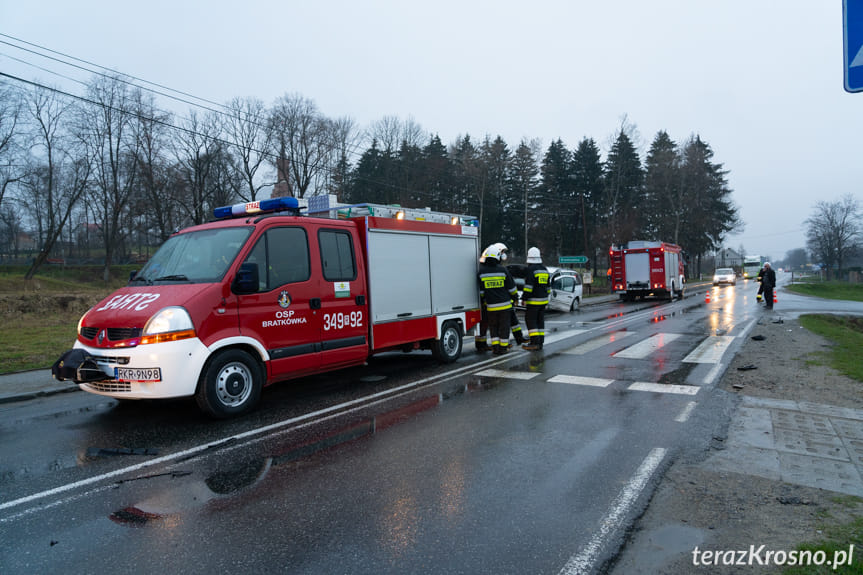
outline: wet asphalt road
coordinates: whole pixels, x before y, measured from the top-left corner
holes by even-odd
[[[704,292],[674,303],[599,304],[572,314],[548,314],[546,348],[542,353],[515,352],[502,359],[477,355],[468,341],[461,361],[441,367],[425,354],[386,354],[365,366],[268,388],[261,410],[237,421],[213,422],[199,414],[193,402],[121,403],[77,392],[0,406],[0,573],[109,571],[209,573],[231,571],[305,573],[569,573],[597,571],[616,552],[626,527],[643,507],[663,468],[682,453],[702,451],[727,420],[732,399],[712,387],[752,326],[782,314],[780,303],[770,316],[754,303],[755,287],[743,284],[713,289],[711,303],[704,303]]]

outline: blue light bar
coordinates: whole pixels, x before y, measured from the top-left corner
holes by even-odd
[[[286,211],[288,210],[298,212],[298,202],[296,198],[290,197],[281,197],[264,200],[219,207],[214,209],[214,217],[220,219],[230,217],[240,217],[254,214],[271,212]]]

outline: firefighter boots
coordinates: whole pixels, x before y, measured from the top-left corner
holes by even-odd
[[[512,332],[515,338],[516,344],[517,345],[521,345],[525,343],[527,341],[524,336],[521,329],[519,328]]]
[[[529,351],[536,351],[542,349],[542,344],[539,336],[531,336],[529,343],[522,345],[522,348]]]

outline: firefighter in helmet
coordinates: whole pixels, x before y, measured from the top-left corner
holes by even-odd
[[[507,353],[509,348],[510,316],[514,303],[517,299],[517,292],[515,283],[505,267],[501,264],[504,255],[497,243],[486,248],[482,255],[478,273],[478,279],[481,302],[486,311],[491,349],[496,356]]]
[[[484,352],[489,350],[486,333],[488,329],[486,313],[484,306],[482,309],[482,318],[480,324],[480,335],[475,336],[475,346],[477,351]],[[511,330],[517,345],[521,345],[527,341],[523,333],[514,305],[510,312],[510,322]],[[508,247],[504,244],[499,242],[492,245],[500,250],[501,258],[501,263],[507,260],[507,253]],[[479,259],[479,263],[484,263],[486,258],[486,252],[484,251]]]
[[[530,342],[522,346],[526,350],[534,351],[542,349],[544,341],[544,321],[545,309],[549,301],[549,272],[542,263],[540,250],[534,246],[528,250],[527,257],[528,268],[523,291],[523,298],[526,311],[525,316]]]

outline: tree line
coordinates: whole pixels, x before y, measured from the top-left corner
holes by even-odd
[[[350,118],[327,118],[312,101],[298,94],[287,94],[268,106],[257,98],[236,98],[222,106],[193,106],[182,116],[158,108],[155,95],[119,75],[94,75],[80,96],[0,73],[0,255],[9,259],[33,251],[29,278],[50,258],[75,257],[103,262],[106,279],[111,265],[146,256],[177,229],[209,220],[214,207],[284,195],[305,198],[320,194],[335,194],[341,202],[397,204],[476,216],[480,221],[483,245],[503,241],[517,259],[532,245],[541,248],[546,262],[553,265],[561,255],[585,255],[602,270],[610,246],[636,239],[661,240],[683,245],[693,263],[722,245],[728,233],[742,229],[723,165],[715,162],[712,147],[697,134],[678,144],[664,130],[656,133],[643,160],[638,151],[637,130],[624,119],[609,140],[605,159],[595,139],[586,136],[570,150],[560,138],[544,149],[538,140],[522,140],[514,149],[500,136],[475,139],[466,134],[447,145],[412,121],[386,117],[361,131]]]

